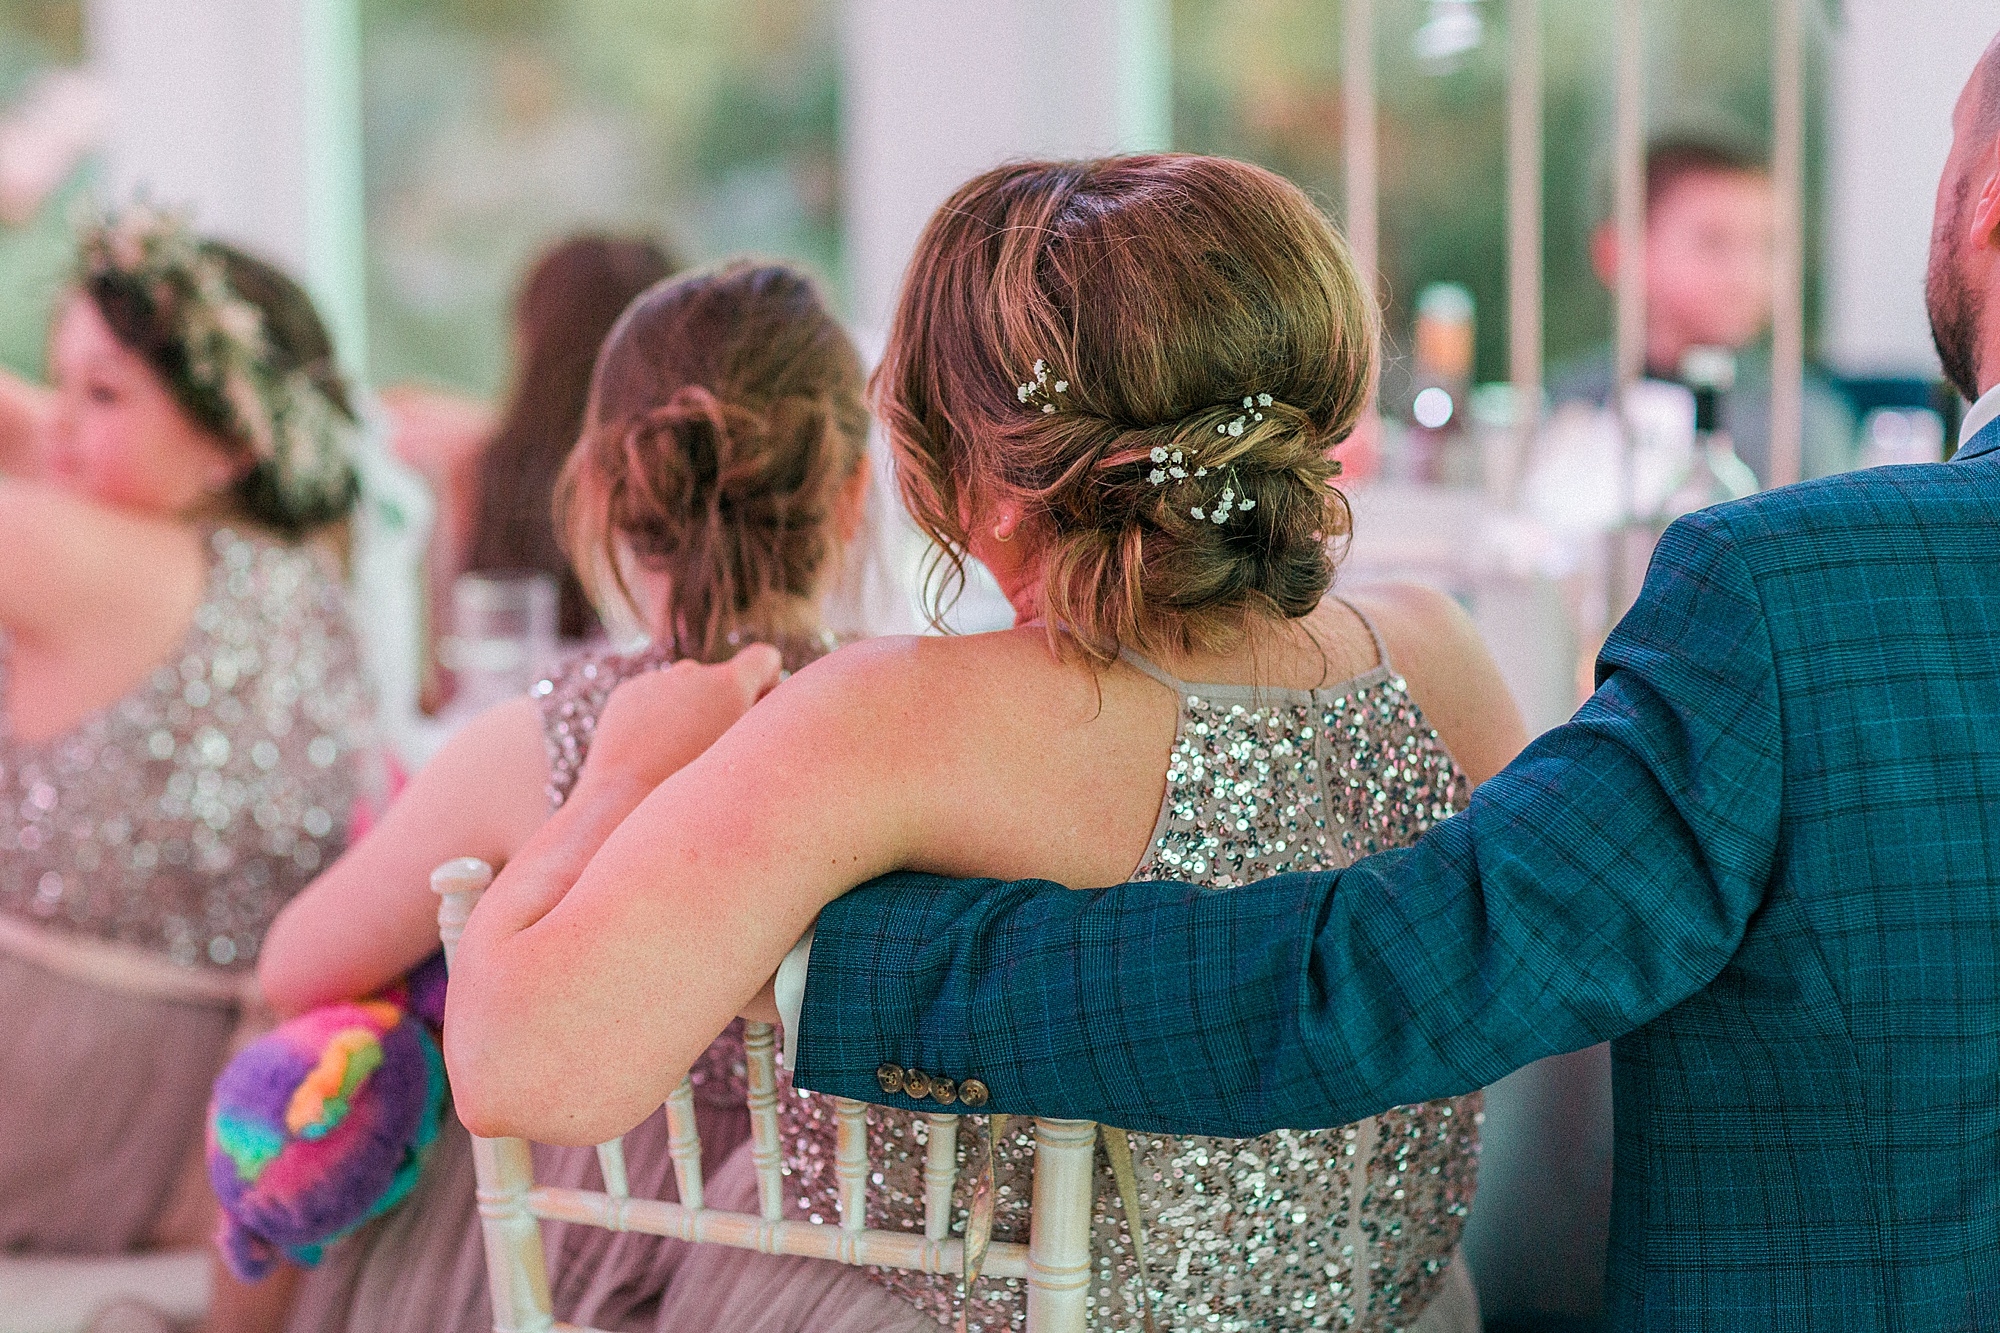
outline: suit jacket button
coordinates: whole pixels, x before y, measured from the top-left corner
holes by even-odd
[[[921,1100],[929,1096],[933,1085],[931,1077],[919,1069],[909,1069],[903,1076],[903,1092],[911,1098]]]
[[[967,1078],[960,1083],[957,1090],[958,1099],[966,1108],[975,1109],[985,1106],[990,1098],[989,1088],[978,1078]]]
[[[876,1075],[878,1083],[884,1093],[888,1095],[897,1095],[903,1091],[905,1083],[905,1072],[899,1065],[885,1062],[879,1066]]]
[[[950,1105],[956,1100],[957,1092],[956,1086],[953,1080],[947,1077],[940,1076],[933,1080],[931,1094],[936,1101],[943,1105]]]

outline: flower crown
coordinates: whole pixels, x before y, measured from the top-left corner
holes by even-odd
[[[84,230],[79,243],[81,273],[86,282],[114,277],[131,286],[174,321],[174,336],[185,354],[184,383],[176,386],[219,406],[256,463],[268,465],[285,507],[303,513],[344,505],[354,486],[354,450],[361,426],[302,369],[277,366],[261,309],[232,290],[223,258],[201,242],[182,215],[138,204],[108,214]]]
[[[1153,487],[1207,479],[1212,470],[1189,450],[1156,445],[1149,453],[1151,468],[1146,478]],[[1256,506],[1256,501],[1247,497],[1233,465],[1228,467],[1221,493],[1212,501],[1191,506],[1188,513],[1196,520],[1225,525],[1233,514],[1251,512]],[[1070,388],[1067,379],[1053,379],[1045,361],[1038,359],[1034,365],[1034,379],[1016,386],[1016,399],[1024,406],[1038,409],[1041,414],[1055,414],[1059,409],[1056,399]],[[1262,409],[1274,406],[1274,398],[1267,392],[1243,397],[1241,412],[1231,420],[1216,426],[1216,434],[1239,439],[1252,422],[1266,419]]]

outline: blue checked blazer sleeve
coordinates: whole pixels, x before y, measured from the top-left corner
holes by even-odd
[[[1236,1136],[1345,1123],[1389,1107],[1467,1091],[1542,1056],[1579,1048],[1632,1031],[1707,985],[1730,960],[1766,890],[1777,851],[1782,791],[1779,697],[1758,589],[1715,512],[1675,524],[1661,543],[1640,600],[1599,659],[1600,689],[1571,722],[1547,734],[1414,847],[1366,859],[1340,872],[1288,875],[1222,893],[1169,882],[1076,892],[1045,883],[961,882],[905,872],[872,882],[830,905],[818,923],[801,1019],[797,1083],[807,1088],[913,1108],[920,1103],[881,1092],[875,1073],[882,1062],[988,1085],[993,1111],[1101,1120],[1143,1130]]]

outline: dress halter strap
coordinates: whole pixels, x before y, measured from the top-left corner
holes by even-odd
[[[1120,660],[1179,695],[1214,693],[1218,691],[1239,691],[1255,687],[1203,685],[1195,685],[1173,675],[1129,647],[1120,647]],[[1351,612],[1368,631],[1375,651],[1376,662],[1365,675],[1393,671],[1390,654],[1385,640],[1371,618],[1357,606],[1345,598],[1334,595],[1334,599]]]
[[[1377,668],[1386,670],[1393,669],[1390,654],[1385,640],[1371,618],[1356,605],[1345,597],[1334,594],[1334,599],[1356,616],[1367,630],[1372,640],[1377,658]]]
[[[1120,646],[1120,660],[1177,694],[1197,692],[1192,685],[1170,674],[1149,659],[1129,648]]]

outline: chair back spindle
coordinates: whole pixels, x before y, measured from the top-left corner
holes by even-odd
[[[700,1140],[691,1085],[685,1079],[664,1101],[678,1202],[632,1197],[621,1139],[596,1148],[604,1183],[602,1192],[535,1185],[529,1144],[519,1139],[473,1139],[473,1157],[496,1333],[597,1333],[555,1320],[540,1222],[550,1220],[832,1261],[957,1275],[964,1270],[964,1241],[953,1233],[953,1206],[957,1182],[958,1116],[936,1113],[925,1116],[924,1220],[922,1233],[868,1228],[868,1105],[844,1099],[835,1101],[838,1220],[819,1222],[786,1218],[774,1029],[766,1023],[744,1025],[752,1156],[758,1185],[757,1215],[707,1208],[704,1198]],[[1091,1268],[1090,1239],[1096,1125],[1077,1121],[1038,1121],[1029,1242],[992,1242],[981,1270],[990,1277],[1025,1280],[1029,1333],[1083,1333]],[[437,868],[431,882],[440,899],[439,926],[448,966],[478,899],[494,878],[489,865],[462,857]]]
[[[783,1196],[781,1135],[777,1110],[776,1046],[773,1026],[762,1023],[745,1024],[745,1044],[748,1089],[747,1102],[751,1124],[752,1150],[758,1189],[760,1216],[773,1223],[781,1218]]]

